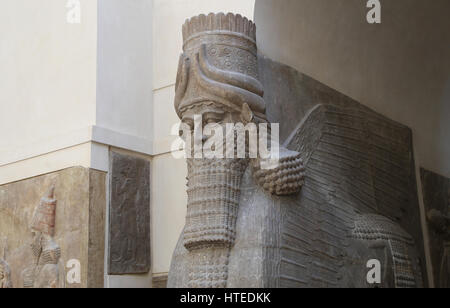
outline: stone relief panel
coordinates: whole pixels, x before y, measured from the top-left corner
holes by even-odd
[[[449,179],[427,170],[421,168],[421,174],[423,194],[424,201],[427,218],[427,222],[429,234],[429,241],[431,253],[433,272],[435,287],[446,288],[450,288],[450,179]]]
[[[75,167],[49,174],[5,185],[0,186],[0,237],[7,238],[8,249],[1,266],[3,273],[7,272],[11,282],[13,287],[20,288],[62,288],[103,287],[104,265],[104,252],[106,197],[106,173]],[[68,283],[66,277],[69,270],[66,265],[69,260],[78,260],[80,264],[80,281]],[[92,220],[96,221],[93,228]],[[94,274],[90,269],[96,269]]]
[[[191,18],[183,27],[184,46],[180,61],[176,87],[175,108],[183,123],[191,127],[195,114],[220,127],[228,123],[281,123],[280,165],[273,169],[260,168],[264,159],[188,159],[188,197],[186,225],[174,253],[168,283],[168,287],[373,287],[367,280],[367,261],[376,258],[383,266],[383,283],[375,287],[423,287],[424,255],[417,194],[411,130],[406,127],[387,119],[345,96],[294,70],[261,57],[257,60],[255,24],[239,15],[212,14]]]
[[[109,274],[113,275],[147,273],[150,269],[150,165],[149,161],[142,159],[114,152],[111,152],[110,200],[109,259]]]

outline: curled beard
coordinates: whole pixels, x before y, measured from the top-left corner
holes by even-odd
[[[236,222],[238,211],[241,181],[248,164],[248,160],[244,159],[188,159],[188,200],[186,226],[184,234],[184,246],[190,251],[212,246],[217,247],[232,247],[236,236]]]

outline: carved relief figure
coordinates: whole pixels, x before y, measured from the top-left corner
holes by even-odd
[[[59,287],[59,261],[61,254],[60,248],[53,239],[55,228],[55,220],[57,200],[54,197],[54,188],[53,186],[41,200],[34,213],[31,223],[30,229],[31,229],[33,238],[30,246],[32,251],[33,263],[26,269],[22,272],[23,284],[23,288],[55,288]]]
[[[3,288],[12,288],[11,273],[10,267],[6,261],[7,240],[6,237],[3,241],[3,251],[0,255],[0,289]]]
[[[450,217],[436,209],[431,209],[428,213],[427,217],[430,224],[435,231],[442,236],[443,240],[442,257],[441,264],[439,264],[439,287],[444,288],[450,287]],[[450,213],[450,186],[449,184],[447,201],[448,203],[448,208],[447,213]]]
[[[12,288],[11,277],[11,272],[8,264],[4,260],[0,259],[0,288]]]
[[[383,281],[385,287],[406,288],[421,287],[421,278],[417,280],[417,276],[421,277],[419,269],[415,259],[410,257],[414,254],[415,244],[414,239],[397,224],[383,216],[379,215],[369,214],[370,215],[358,216],[355,221],[355,227],[352,232],[354,238],[367,243],[367,247],[374,250],[378,249],[382,250],[380,261],[384,264],[386,269]],[[369,260],[368,256],[365,260]]]
[[[450,179],[432,172],[422,169],[421,171],[424,202],[427,213],[427,218],[429,233],[429,242],[435,287],[447,288],[450,287]]]
[[[262,168],[265,162],[262,157],[226,159],[188,158],[187,209],[186,225],[174,253],[168,283],[169,287],[235,288],[250,287],[325,287],[366,286],[366,264],[355,264],[373,256],[383,259],[388,286],[405,287],[419,287],[423,284],[415,239],[395,221],[417,203],[410,183],[415,183],[408,143],[408,130],[358,105],[346,106],[340,105],[316,105],[305,117],[280,149],[279,166],[271,169]],[[226,123],[268,123],[263,87],[259,80],[255,24],[239,15],[210,14],[192,18],[183,25],[184,51],[180,58],[176,87],[175,108],[182,122],[194,129],[194,117],[201,114],[204,124],[215,123],[225,130]],[[186,141],[193,140],[193,136],[183,136]],[[399,136],[398,143],[391,136]],[[380,159],[386,152],[388,159]],[[202,142],[208,142],[208,137],[203,137]]]
[[[109,274],[116,275],[146,273],[150,270],[150,210],[148,205],[150,202],[150,163],[146,160],[111,152],[111,179],[110,216],[109,220],[110,224],[109,233],[110,233],[108,267]]]

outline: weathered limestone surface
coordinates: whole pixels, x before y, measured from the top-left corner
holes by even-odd
[[[298,153],[283,149],[278,167],[268,171],[262,167],[267,161],[262,157],[250,157],[248,152],[242,157],[236,157],[236,153],[247,142],[239,140],[229,148],[224,144],[225,152],[235,154],[225,159],[188,158],[187,162],[188,166],[188,199],[186,225],[175,253],[168,285],[190,287],[226,287],[229,275],[229,267],[230,253],[236,239],[236,222],[238,215],[242,178],[248,166],[264,189],[278,195],[285,195],[297,192],[303,183],[303,166]],[[181,120],[190,129],[183,138],[192,140],[195,116],[202,115],[204,128],[209,124],[226,134],[226,123],[258,124],[267,122],[263,97],[264,89],[258,78],[257,50],[256,45],[256,29],[253,23],[240,15],[210,14],[194,17],[187,21],[183,27],[183,53],[180,58],[176,87],[175,108]]]
[[[253,24],[241,16],[213,14],[191,18],[184,26],[184,52],[181,57],[176,88],[175,108],[184,123],[191,126],[193,115],[221,114],[205,122],[232,123],[251,121],[280,123],[282,146],[282,153],[288,153],[286,163],[273,171],[258,170],[258,162],[241,160],[233,163],[206,159],[188,160],[188,211],[187,222],[174,253],[168,283],[170,287],[372,287],[367,282],[367,261],[378,258],[382,265],[382,287],[420,287],[424,285],[424,254],[410,129],[381,116],[355,101],[292,69],[260,56],[255,69],[256,48]],[[232,183],[216,181],[215,174],[222,174],[224,169],[237,179]],[[219,224],[214,215],[227,218]],[[219,188],[215,195],[212,199],[214,188]]]
[[[54,185],[54,198],[56,205],[54,219],[54,232],[51,241],[59,248],[60,256],[57,269],[59,277],[57,287],[77,288],[82,287],[103,287],[104,249],[104,227],[106,204],[105,186],[106,182],[106,174],[88,169],[76,167],[6,185],[0,186],[0,238],[6,238],[8,247],[5,259],[10,266],[12,283],[14,287],[22,287],[24,284],[22,272],[34,262],[31,246],[33,234],[30,228],[35,210],[43,197],[48,196],[48,190]],[[67,270],[64,265],[71,259],[78,259],[81,264],[81,284],[67,284],[66,279]],[[48,260],[44,253],[44,260]]]
[[[427,222],[429,234],[429,241],[431,253],[434,281],[436,287],[445,288],[450,288],[450,179],[444,177],[425,169],[421,169],[421,174],[423,194],[427,218]]]
[[[6,262],[6,261],[0,259],[0,289],[12,288],[13,287],[11,279],[11,274],[9,266]]]
[[[114,152],[111,152],[110,203],[110,213],[109,268],[109,274],[128,274],[147,273],[150,269],[150,165],[149,161]]]
[[[100,288],[104,287],[105,264],[104,260],[105,256],[105,239],[106,217],[106,173],[90,170],[89,175],[89,234],[88,257],[87,280],[87,288]]]
[[[5,260],[6,256],[7,248],[7,241],[5,237],[0,243],[0,289],[4,288],[4,289],[13,287],[11,279],[11,273],[9,265]]]
[[[46,194],[41,199],[34,211],[30,226],[30,230],[33,238],[30,247],[33,257],[32,263],[27,266],[22,272],[23,288],[57,288],[64,286],[64,276],[60,277],[63,272],[61,269],[62,265],[60,262],[61,250],[59,246],[54,240],[57,202],[55,198],[54,186],[52,185]]]

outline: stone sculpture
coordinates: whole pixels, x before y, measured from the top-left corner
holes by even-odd
[[[2,246],[3,251],[0,255],[0,289],[3,288],[12,288],[11,273],[11,271],[9,265],[6,261],[7,240],[6,237],[3,241],[3,248]]]
[[[11,272],[8,264],[2,259],[0,259],[0,288],[12,288],[11,277]]]
[[[427,218],[429,233],[429,241],[435,286],[437,287],[446,288],[450,287],[450,179],[444,177],[429,171],[422,169],[421,171],[424,200],[425,206],[427,213]]]
[[[408,214],[415,220],[417,199],[414,186],[415,181],[409,130],[370,111],[355,102],[344,104],[340,98],[337,104],[315,104],[293,130],[280,150],[280,159],[277,168],[263,168],[264,158],[216,159],[188,158],[188,199],[186,224],[174,253],[168,281],[168,287],[225,287],[232,288],[255,287],[324,287],[369,286],[366,280],[367,268],[365,262],[376,257],[383,263],[383,287],[419,287],[423,284],[416,240],[421,238],[413,236],[398,223]],[[194,129],[194,115],[202,115],[204,125],[212,122],[224,127],[226,123],[268,123],[263,86],[259,80],[255,24],[239,15],[210,14],[192,18],[183,25],[184,52],[180,58],[176,87],[175,108],[182,122]]]
[[[33,238],[30,246],[32,251],[33,263],[22,272],[23,288],[56,288],[60,287],[59,274],[59,262],[61,254],[60,248],[53,238],[55,230],[55,220],[57,200],[53,198],[55,187],[51,187],[45,197],[42,198],[39,204],[36,208],[31,223],[30,228],[32,232]]]
[[[195,115],[202,115],[206,123],[214,122],[222,126],[224,130],[227,123],[267,122],[262,84],[258,81],[256,40],[256,29],[253,23],[239,15],[210,14],[192,18],[183,26],[184,52],[180,58],[179,71],[176,87],[175,108],[182,121],[193,129],[193,119]],[[236,221],[238,210],[242,177],[249,164],[253,165],[258,181],[268,190],[281,195],[298,191],[301,186],[303,170],[299,154],[285,150],[277,168],[268,172],[260,169],[261,160],[251,161],[247,158],[223,159],[188,159],[188,210],[185,227],[181,242],[195,261],[190,266],[186,287],[225,287],[227,283],[229,255],[236,236]]]
[[[110,203],[109,253],[108,264],[108,274],[115,275],[146,273],[150,270],[150,203],[150,165],[149,161],[129,156],[114,152],[111,152]]]

